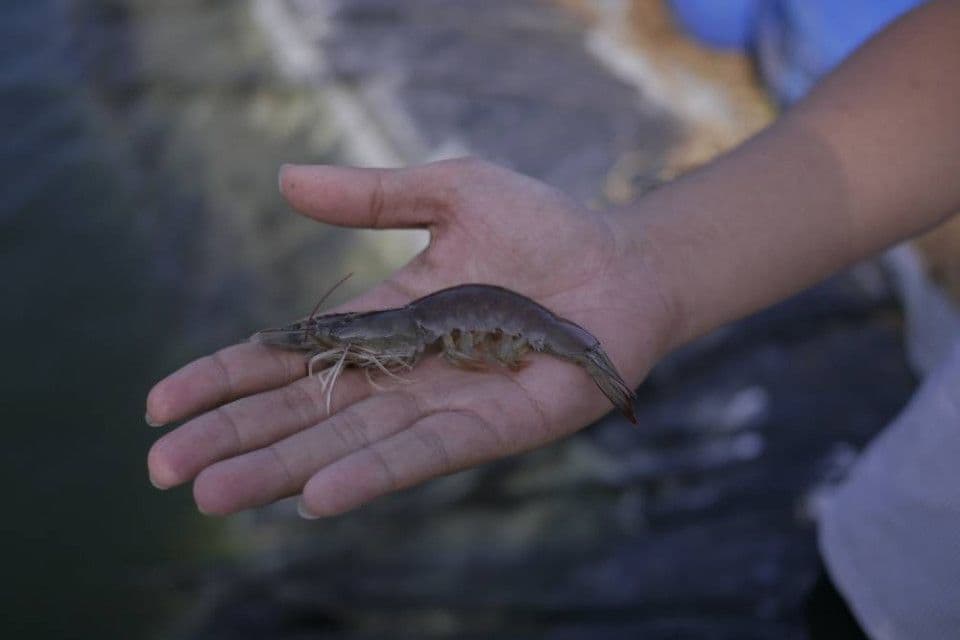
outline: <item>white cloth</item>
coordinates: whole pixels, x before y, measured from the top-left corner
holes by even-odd
[[[869,446],[841,487],[826,502],[820,518],[820,549],[835,584],[868,635],[875,640],[960,639],[960,343],[955,344],[899,417]]]

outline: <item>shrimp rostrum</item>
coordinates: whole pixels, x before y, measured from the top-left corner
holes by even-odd
[[[525,365],[524,356],[531,351],[545,353],[574,363],[582,367],[616,408],[636,425],[633,406],[634,394],[593,335],[582,327],[557,315],[529,298],[507,289],[491,285],[469,284],[445,289],[415,300],[403,307],[375,311],[319,315],[284,327],[259,331],[252,339],[265,345],[310,352],[307,369],[311,376],[318,368],[323,370],[318,374],[327,396],[328,411],[332,386],[347,365],[364,368],[367,374],[376,370],[396,378],[398,371],[412,368],[426,352],[439,349],[448,362],[461,368],[482,369],[493,363],[517,370]]]

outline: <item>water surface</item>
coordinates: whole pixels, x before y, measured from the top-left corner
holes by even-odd
[[[246,13],[247,3],[31,0],[5,3],[0,21],[0,122],[2,126],[0,209],[0,332],[5,344],[0,386],[4,434],[0,463],[8,487],[2,526],[4,561],[3,637],[162,637],[177,629],[192,604],[183,589],[204,569],[224,557],[218,522],[197,515],[187,488],[160,494],[147,481],[144,455],[157,434],[143,425],[144,396],[154,380],[191,357],[244,336],[256,325],[314,292],[270,286],[259,273],[299,273],[302,260],[335,265],[341,256],[334,239],[319,259],[305,244],[327,238],[284,213],[275,188],[275,168],[283,159],[326,159],[300,137],[303,122],[317,119],[302,94],[271,79],[271,64]]]

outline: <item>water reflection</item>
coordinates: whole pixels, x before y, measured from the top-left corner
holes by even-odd
[[[7,554],[3,600],[11,613],[0,617],[13,627],[5,637],[91,637],[163,635],[178,606],[175,587],[221,554],[216,522],[197,516],[187,489],[160,496],[147,482],[143,456],[156,434],[143,425],[143,398],[152,381],[184,360],[241,337],[301,306],[334,274],[351,244],[342,232],[323,231],[285,212],[276,193],[274,168],[285,160],[331,161],[336,137],[315,135],[323,116],[305,95],[273,78],[271,63],[240,2],[41,1],[5,3],[0,28],[0,122],[4,123],[0,196],[0,248],[5,366],[0,370],[5,436],[0,462],[9,487],[2,537]],[[355,287],[378,275],[375,267]]]

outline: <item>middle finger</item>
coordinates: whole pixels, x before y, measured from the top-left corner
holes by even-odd
[[[218,461],[262,447],[316,424],[327,417],[326,399],[318,379],[306,377],[280,388],[241,398],[194,418],[156,441],[148,454],[148,465],[152,482],[160,488],[168,488],[193,479],[202,469]],[[351,370],[343,373],[334,386],[331,403],[331,413],[336,413],[345,407],[370,395],[372,390],[360,372]]]
[[[259,449],[213,464],[200,473],[194,485],[194,495],[199,508],[206,513],[225,514],[263,504],[298,493],[316,470],[358,449],[403,430],[422,416],[424,412],[416,396],[404,389],[374,395],[349,406],[316,425]]]

